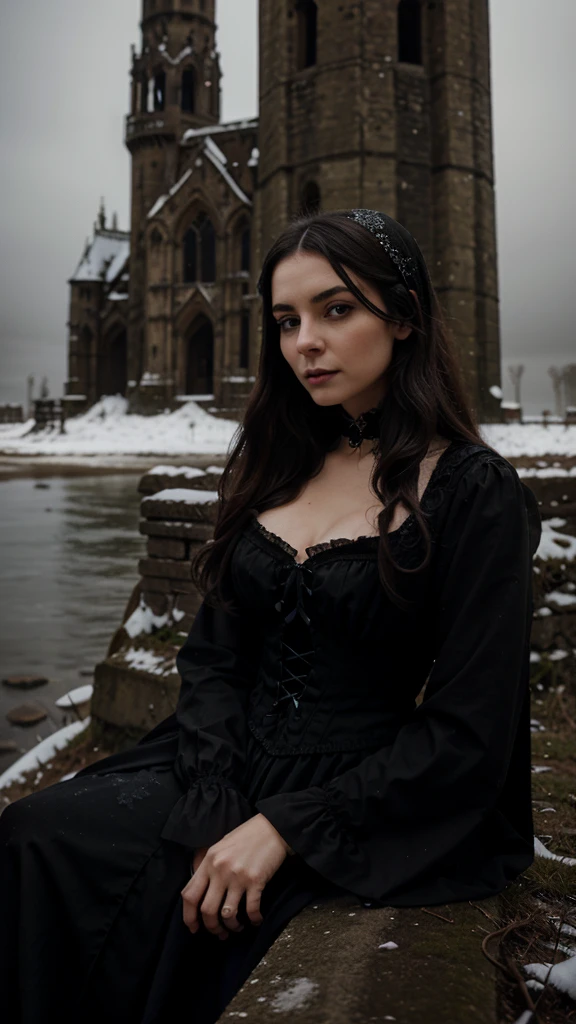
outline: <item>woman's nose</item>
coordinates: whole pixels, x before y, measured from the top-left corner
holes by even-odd
[[[299,351],[304,352],[313,349],[315,350],[324,347],[319,326],[314,320],[308,320],[303,317],[300,323],[300,327],[298,332],[297,347]]]

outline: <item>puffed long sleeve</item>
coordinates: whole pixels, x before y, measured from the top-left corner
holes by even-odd
[[[242,791],[246,752],[248,696],[256,677],[260,648],[257,632],[243,614],[235,615],[209,605],[204,601],[199,608],[187,639],[177,655],[176,665],[182,680],[181,690],[175,716],[178,729],[178,749],[175,770],[188,785],[188,790],[175,806],[166,823],[162,837],[192,848],[211,845],[255,813]]]
[[[366,898],[401,905],[403,892],[410,893],[410,903],[430,902],[436,879],[445,903],[447,888],[456,899],[489,895],[532,863],[530,789],[529,644],[532,615],[532,560],[541,530],[536,502],[507,460],[488,454],[466,469],[459,478],[438,541],[430,611],[434,637],[434,658],[423,700],[392,742],[326,784],[258,800],[255,806],[304,860],[328,880]]]

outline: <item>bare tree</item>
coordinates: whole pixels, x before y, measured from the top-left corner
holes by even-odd
[[[550,367],[548,373],[552,380],[552,384],[554,393],[556,410],[556,415],[562,419],[564,415],[563,387],[564,381],[564,372],[562,368]]]
[[[521,380],[525,367],[521,364],[514,366],[509,366],[508,371],[509,377],[514,387],[515,402],[521,407]]]

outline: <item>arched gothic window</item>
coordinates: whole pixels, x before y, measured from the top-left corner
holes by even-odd
[[[422,65],[422,17],[421,0],[400,0],[398,7],[398,60],[402,62],[418,65]]]
[[[182,74],[181,97],[181,108],[183,112],[195,113],[195,73],[193,68],[186,68]]]
[[[201,211],[185,234],[183,241],[183,282],[191,283],[199,280],[206,283],[213,283],[216,279],[216,241],[214,228],[211,221],[205,213]]]
[[[317,58],[317,4],[312,0],[298,0],[296,5],[298,38],[297,43],[298,67],[301,69],[315,65]]]
[[[250,323],[250,312],[246,310],[241,313],[241,322],[239,354],[239,369],[248,369],[249,363],[249,345]]]
[[[251,229],[249,224],[245,224],[241,226],[239,233],[240,251],[240,270],[250,272]]]
[[[162,111],[165,109],[166,89],[166,75],[164,71],[157,71],[154,77],[154,111]]]
[[[147,76],[145,74],[140,76],[139,82],[140,102],[140,112],[145,114],[148,110],[148,97],[149,85]]]
[[[315,181],[308,181],[302,190],[301,201],[301,207],[300,211],[301,215],[311,215],[319,212],[321,204],[321,196],[319,187]]]

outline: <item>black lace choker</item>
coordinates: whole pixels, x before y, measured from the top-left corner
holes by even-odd
[[[361,414],[355,420],[346,410],[342,408],[342,423],[341,432],[343,436],[348,437],[349,441],[349,446],[354,449],[359,448],[363,440],[378,440],[380,435],[381,408],[375,407]]]

